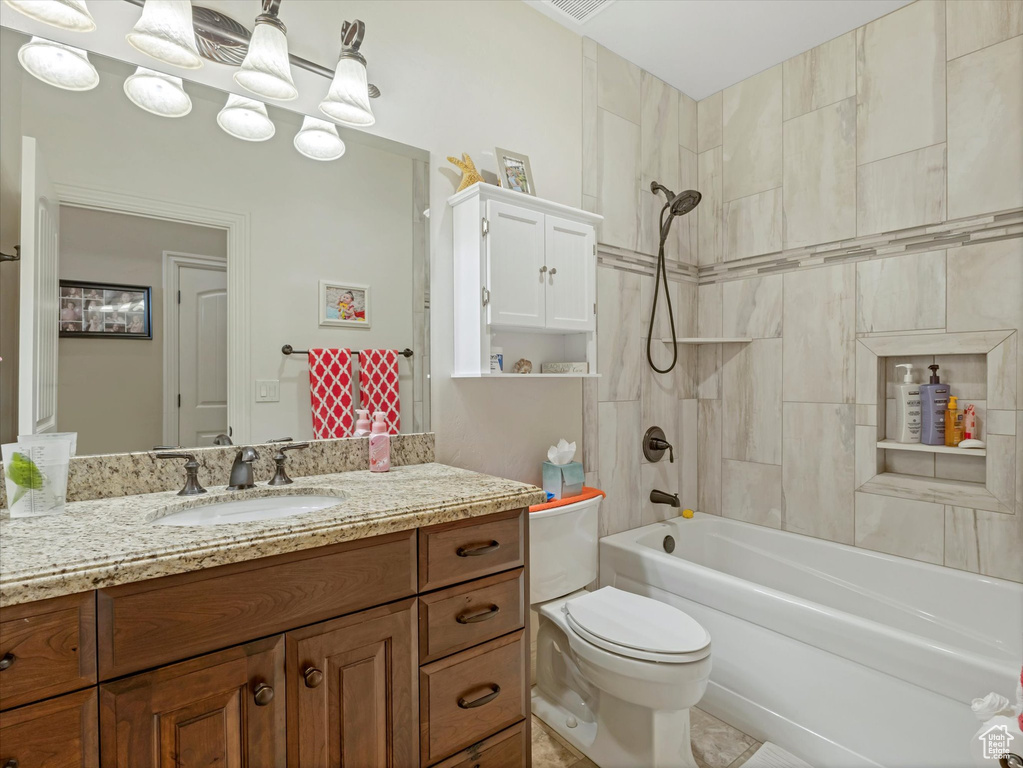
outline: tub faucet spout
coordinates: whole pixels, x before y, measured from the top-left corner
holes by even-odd
[[[660,490],[655,489],[650,492],[650,502],[657,504],[666,504],[676,508],[681,506],[678,494],[670,494]]]

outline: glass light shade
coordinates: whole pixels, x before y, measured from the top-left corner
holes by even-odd
[[[273,23],[256,22],[245,58],[238,71],[234,75],[235,82],[260,97],[285,101],[295,99],[299,93],[293,82],[288,54],[287,38],[285,32]]]
[[[266,106],[261,102],[234,94],[230,94],[226,104],[217,117],[217,122],[224,131],[237,138],[248,141],[264,141],[269,139],[275,134],[275,127],[268,115]]]
[[[305,116],[300,130],[294,138],[294,145],[301,154],[311,159],[319,161],[328,161],[338,159],[344,154],[346,149],[345,145],[339,136],[335,125],[327,121],[310,116]]]
[[[375,118],[371,110],[366,69],[365,64],[357,59],[343,56],[339,61],[326,98],[320,103],[319,110],[337,122],[356,127],[367,127],[375,124]]]
[[[148,112],[165,117],[183,117],[191,111],[192,105],[190,98],[184,90],[183,79],[138,66],[136,73],[127,78],[124,83],[125,94],[135,105]]]
[[[133,29],[126,37],[128,43],[141,52],[168,64],[188,69],[197,69],[203,65],[196,45],[190,0],[146,0],[141,17]]]
[[[59,88],[75,91],[86,91],[96,87],[99,82],[98,72],[89,60],[86,51],[39,37],[33,37],[19,49],[18,58],[23,67],[32,75],[42,81]]]
[[[85,32],[92,31],[96,28],[95,22],[87,8],[85,0],[5,0],[9,6],[29,17],[62,29]]]

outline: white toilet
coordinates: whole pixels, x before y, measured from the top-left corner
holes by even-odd
[[[601,768],[697,768],[690,747],[689,709],[704,695],[711,669],[710,636],[698,622],[675,607],[609,586],[591,592],[583,589],[597,578],[598,514],[601,497],[530,514],[530,602],[539,615],[536,656],[536,681],[532,693],[532,711]]]

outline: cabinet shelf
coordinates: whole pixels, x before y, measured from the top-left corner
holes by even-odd
[[[888,450],[901,450],[906,451],[981,457],[986,456],[986,449],[967,449],[956,447],[950,447],[942,445],[928,445],[920,443],[900,443],[893,440],[886,439],[877,442],[877,448]]]
[[[746,337],[687,337],[676,339],[677,344],[696,345],[703,345],[721,343],[750,343],[754,339]],[[660,339],[663,343],[672,344],[672,339],[668,337]]]

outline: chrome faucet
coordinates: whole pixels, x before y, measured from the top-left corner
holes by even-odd
[[[681,505],[678,494],[670,494],[660,490],[655,489],[650,492],[650,502],[657,504],[666,504],[676,508],[680,507]]]
[[[244,446],[240,448],[231,470],[228,490],[241,490],[255,487],[252,463],[259,456],[253,447]]]

